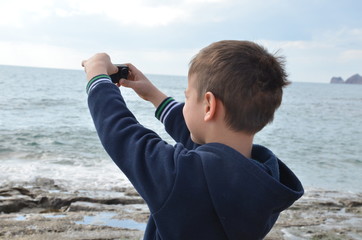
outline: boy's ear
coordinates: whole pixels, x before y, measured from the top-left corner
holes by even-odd
[[[217,100],[215,96],[212,92],[206,92],[204,96],[204,121],[208,121],[212,120],[215,116],[216,109],[217,105]]]

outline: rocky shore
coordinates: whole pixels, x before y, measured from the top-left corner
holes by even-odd
[[[70,191],[58,185],[51,179],[44,179],[40,178],[30,183],[9,183],[0,187],[0,239],[12,239],[16,240],[25,239],[43,240],[48,239],[56,240],[61,239],[103,240],[116,239],[142,239],[143,234],[149,214],[147,207],[137,193],[131,188],[119,188],[108,191],[96,191],[86,190]],[[275,226],[265,239],[279,239],[283,240],[292,239],[325,239],[329,240],[346,239],[362,239],[362,194],[356,194],[331,191],[314,190],[308,192],[290,208],[282,213]]]

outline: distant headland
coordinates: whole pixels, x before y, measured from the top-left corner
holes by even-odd
[[[330,83],[335,84],[362,84],[362,76],[358,75],[360,74],[356,74],[352,76],[345,80],[344,80],[340,77],[332,77],[332,80],[331,78]]]

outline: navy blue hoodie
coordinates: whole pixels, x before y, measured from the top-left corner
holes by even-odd
[[[245,157],[234,149],[219,143],[210,143],[202,145],[197,145],[192,142],[182,114],[183,105],[168,97],[156,110],[156,116],[163,122],[168,133],[178,142],[173,146],[165,142],[154,132],[142,126],[128,109],[118,87],[112,84],[108,76],[102,75],[94,78],[88,83],[87,90],[89,94],[88,103],[93,120],[100,139],[107,153],[128,178],[138,192],[146,202],[150,210],[150,216],[145,233],[144,239],[183,240],[242,239],[262,239],[270,230],[276,221],[280,212],[292,205],[295,201],[303,195],[303,188],[300,182],[290,169],[265,147],[258,145],[253,146],[251,159]]]

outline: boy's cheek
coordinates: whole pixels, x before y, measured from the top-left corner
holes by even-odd
[[[190,128],[188,122],[187,108],[186,103],[183,108],[183,116],[187,127],[190,132]]]
[[[185,103],[182,111],[184,119],[185,119],[186,122],[187,120],[187,107],[186,103]],[[187,122],[186,123],[187,125]]]

